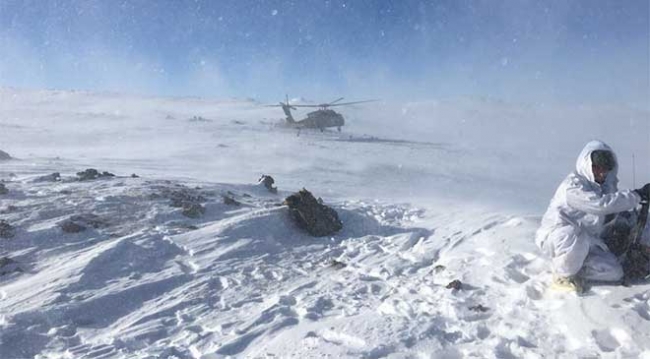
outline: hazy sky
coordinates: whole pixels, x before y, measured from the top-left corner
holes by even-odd
[[[286,94],[318,99],[342,96],[425,98],[479,96],[532,102],[565,101],[647,103],[650,93],[650,0],[466,1],[352,1],[138,0],[0,0],[0,86],[126,91],[145,94],[256,97],[265,100],[278,100]]]

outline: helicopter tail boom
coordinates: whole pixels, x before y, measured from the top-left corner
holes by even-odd
[[[291,124],[295,124],[296,122],[292,115],[290,110],[291,108],[291,106],[290,105],[281,103],[281,106],[286,116],[286,121]]]

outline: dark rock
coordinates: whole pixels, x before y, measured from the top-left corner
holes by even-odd
[[[191,118],[187,120],[190,122],[212,122],[212,120],[205,118],[201,116],[194,116]]]
[[[132,175],[131,173],[131,178],[139,178],[139,176],[137,174],[133,173]]]
[[[74,222],[70,220],[67,220],[59,224],[60,228],[66,233],[78,233],[86,230],[86,227],[80,224]]]
[[[343,226],[338,216],[337,212],[333,209],[320,203],[310,192],[303,188],[303,189],[286,198],[283,203],[289,207],[289,212],[291,217],[299,227],[305,230],[313,236],[319,237],[331,235],[339,231]]]
[[[0,151],[0,161],[6,160],[10,160],[13,159],[9,154],[1,150]]]
[[[331,267],[335,269],[342,269],[346,267],[347,265],[344,263],[334,259],[331,262]]]
[[[198,203],[188,203],[183,206],[182,214],[187,217],[192,218],[197,218],[201,216],[205,213],[205,207]]]
[[[480,304],[479,304],[475,306],[471,306],[467,309],[477,312],[486,312],[490,309],[486,307],[485,307]]]
[[[91,168],[89,168],[84,171],[76,173],[79,181],[94,180],[99,178],[114,177],[115,175],[111,173],[105,171],[100,173],[100,172],[95,169]]]
[[[15,236],[15,228],[7,222],[4,220],[0,220],[0,238],[11,238]]]
[[[8,193],[9,192],[8,190],[3,183],[0,183],[0,195],[4,195]]]
[[[462,289],[462,283],[461,281],[456,279],[456,280],[451,281],[446,287],[447,289],[451,289],[458,290]]]
[[[443,265],[437,265],[434,267],[434,271],[437,273],[439,273],[445,270],[447,268]]]
[[[258,183],[259,183],[263,184],[266,189],[270,192],[276,194],[277,192],[277,187],[272,186],[275,182],[273,178],[269,175],[262,175],[258,181]]]

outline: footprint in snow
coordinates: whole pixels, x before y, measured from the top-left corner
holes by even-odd
[[[602,351],[607,352],[611,352],[617,349],[621,346],[630,341],[630,336],[623,330],[619,328],[609,328],[611,329],[596,330],[592,331],[592,335],[597,344]]]
[[[650,304],[647,302],[643,302],[635,305],[633,309],[644,319],[648,321],[650,321]]]
[[[544,287],[542,283],[540,282],[536,282],[526,285],[526,288],[525,286],[526,294],[530,300],[538,300],[542,299],[543,295]]]

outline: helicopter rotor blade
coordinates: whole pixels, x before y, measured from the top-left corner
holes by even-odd
[[[302,105],[298,104],[294,105],[289,103],[288,95],[285,95],[285,102],[280,102],[276,105],[268,105],[265,107],[282,107],[287,106],[295,111],[298,107],[303,108],[315,108],[326,109],[332,106],[341,106],[358,104],[362,103],[375,102],[380,101],[379,99],[375,99],[349,102],[337,103],[345,98],[341,97],[329,103],[320,104],[314,105]]]
[[[334,104],[339,101],[343,100],[344,98],[345,97],[341,97],[337,99],[333,101],[332,101],[326,105],[330,106]]]
[[[375,102],[379,101],[378,99],[374,99],[372,100],[356,101],[352,102],[340,103],[328,105],[331,106],[340,106],[358,104],[362,103]]]
[[[288,103],[279,102],[278,104],[274,105],[266,105],[263,107],[283,107],[287,106],[291,109],[296,110],[296,107],[294,105],[286,104]]]

